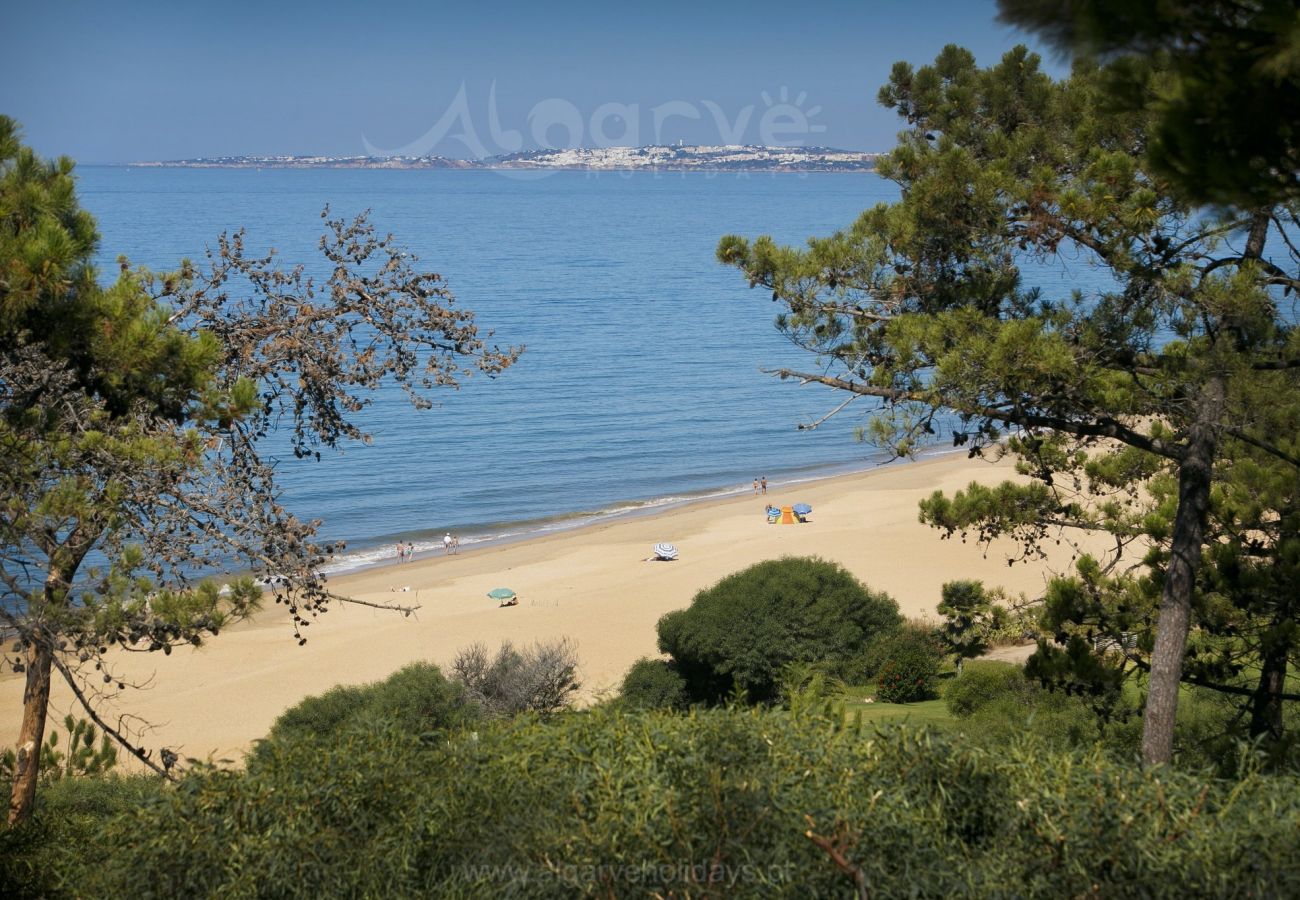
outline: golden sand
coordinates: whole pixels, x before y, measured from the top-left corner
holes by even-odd
[[[1014,475],[1009,462],[995,464],[954,454],[786,487],[773,486],[767,497],[744,496],[688,505],[519,542],[389,565],[331,579],[333,590],[373,602],[417,602],[421,609],[411,617],[354,605],[339,606],[311,624],[306,646],[296,645],[283,608],[273,606],[201,647],[163,654],[115,653],[113,670],[148,688],[126,691],[106,711],[111,721],[126,713],[154,725],[146,745],[171,747],[185,756],[237,759],[288,706],[334,685],[372,682],[415,660],[445,664],[465,645],[568,637],[576,643],[586,698],[614,689],[635,659],[656,653],[655,623],[662,614],[688,605],[693,595],[726,575],[760,561],[787,555],[814,555],[840,563],[868,585],[892,594],[907,617],[932,617],[944,581],[975,577],[1015,592],[1039,593],[1051,572],[1045,563],[1007,565],[1011,544],[985,548],[941,535],[918,522],[918,501],[937,489],[951,492],[972,482],[995,483]],[[0,678],[0,733],[7,743],[18,735],[23,678],[11,674]],[[807,525],[767,525],[765,503],[807,502],[815,509]],[[56,677],[50,722],[57,725],[72,707],[70,691]],[[672,563],[644,561],[657,541],[676,543],[682,556]],[[502,585],[518,591],[519,605],[500,609],[485,593]],[[1058,571],[1069,565],[1068,548],[1051,561]]]

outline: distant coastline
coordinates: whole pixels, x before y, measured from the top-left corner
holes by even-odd
[[[439,169],[623,171],[816,172],[859,172],[875,170],[875,159],[881,154],[821,147],[772,147],[753,145],[697,146],[656,145],[641,147],[621,147],[523,151],[476,160],[455,159],[438,156],[407,157],[403,156],[227,156],[126,163],[127,167],[144,168],[301,169]]]

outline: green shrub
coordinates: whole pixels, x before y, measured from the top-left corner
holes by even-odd
[[[942,646],[935,638],[932,629],[917,623],[909,623],[895,634],[884,636],[873,642],[867,655],[876,669],[877,699],[894,703],[905,703],[928,699],[934,695],[936,681],[943,652]]]
[[[1233,785],[1165,769],[1144,770],[1101,754],[1053,753],[1030,741],[988,751],[974,742],[913,728],[867,729],[845,724],[842,714],[811,716],[731,708],[678,714],[624,711],[615,706],[556,716],[549,724],[529,715],[430,743],[391,728],[371,735],[344,733],[333,746],[273,745],[265,764],[243,773],[192,774],[161,803],[137,805],[108,823],[97,840],[114,851],[86,877],[81,893],[90,896],[513,896],[544,897],[677,895],[818,897],[851,895],[854,884],[821,847],[834,847],[875,896],[1107,896],[1178,897],[1295,896],[1300,890],[1300,858],[1293,849],[1300,818],[1300,778],[1251,774]]]
[[[1143,725],[1139,701],[1143,690],[1140,683],[1128,684],[1119,701],[1100,710],[1091,695],[1044,689],[1014,672],[1009,663],[977,662],[968,665],[965,674],[946,683],[943,696],[949,711],[962,720],[961,731],[987,747],[1009,746],[1028,735],[1054,750],[1090,749],[1100,746],[1121,759],[1138,759]],[[1234,698],[1209,689],[1186,686],[1181,689],[1174,735],[1174,760],[1179,769],[1229,778],[1237,777],[1243,769],[1261,766],[1273,771],[1300,772],[1300,756],[1293,742],[1251,744]]]
[[[1039,691],[1034,696],[1033,702],[1027,705],[1022,697],[1008,694],[987,701],[962,722],[962,730],[985,746],[992,748],[1009,746],[1026,736],[1031,736],[1053,751],[1097,748],[1104,743],[1114,754],[1135,758],[1124,742],[1109,740],[1112,729],[1123,726],[1119,720],[1109,723],[1098,716],[1096,710],[1082,698],[1055,692]]]
[[[418,735],[460,726],[481,718],[481,708],[468,697],[464,687],[446,680],[435,665],[415,662],[399,670],[386,680],[363,686],[338,686],[319,696],[309,697],[283,713],[274,724],[267,741],[281,744],[302,742],[319,745],[336,741],[341,733],[351,730],[367,731],[392,726]],[[262,756],[265,741],[255,749],[254,758]]]
[[[1021,667],[1009,663],[990,661],[973,661],[966,665],[961,675],[948,681],[943,693],[946,708],[956,717],[963,718],[970,716],[991,701],[1008,697],[1028,708],[1035,687],[1027,680]]]
[[[0,895],[9,898],[39,897],[43,898],[87,896],[80,887],[88,871],[93,870],[116,849],[99,842],[105,825],[113,816],[158,800],[166,789],[162,780],[153,776],[133,776],[102,775],[94,777],[63,778],[40,786],[32,820],[21,826],[11,827],[0,824]]]
[[[901,621],[896,604],[888,595],[868,590],[841,566],[815,558],[785,558],[761,563],[730,576],[696,595],[688,608],[667,614],[658,623],[659,649],[670,655],[693,700],[716,704],[742,690],[751,702],[771,702],[779,696],[782,669],[794,662],[810,662],[824,666],[828,675],[843,676],[874,636],[898,630]]]
[[[630,668],[623,681],[619,697],[632,708],[650,709],[655,708],[684,710],[690,704],[685,681],[669,661],[647,658],[641,658]]]

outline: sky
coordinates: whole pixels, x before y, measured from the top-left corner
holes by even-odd
[[[223,3],[66,1],[56,6],[3,0],[0,19],[0,112],[19,120],[27,142],[45,156],[67,154],[86,164],[236,155],[438,155],[467,158],[541,147],[745,143],[828,146],[869,151],[888,151],[900,126],[894,114],[876,105],[875,97],[896,59],[924,65],[947,43],[961,43],[989,65],[1018,42],[1039,49],[1032,38],[996,21],[994,0],[860,0],[854,3],[779,2],[529,2],[469,0],[458,2],[317,3],[232,0]],[[1043,52],[1049,71],[1059,71],[1062,63]]]

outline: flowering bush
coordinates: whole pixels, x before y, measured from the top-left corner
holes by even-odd
[[[928,699],[934,696],[941,651],[932,636],[922,629],[906,628],[896,635],[884,640],[876,651],[881,662],[877,677],[877,699],[887,702],[904,703]]]

